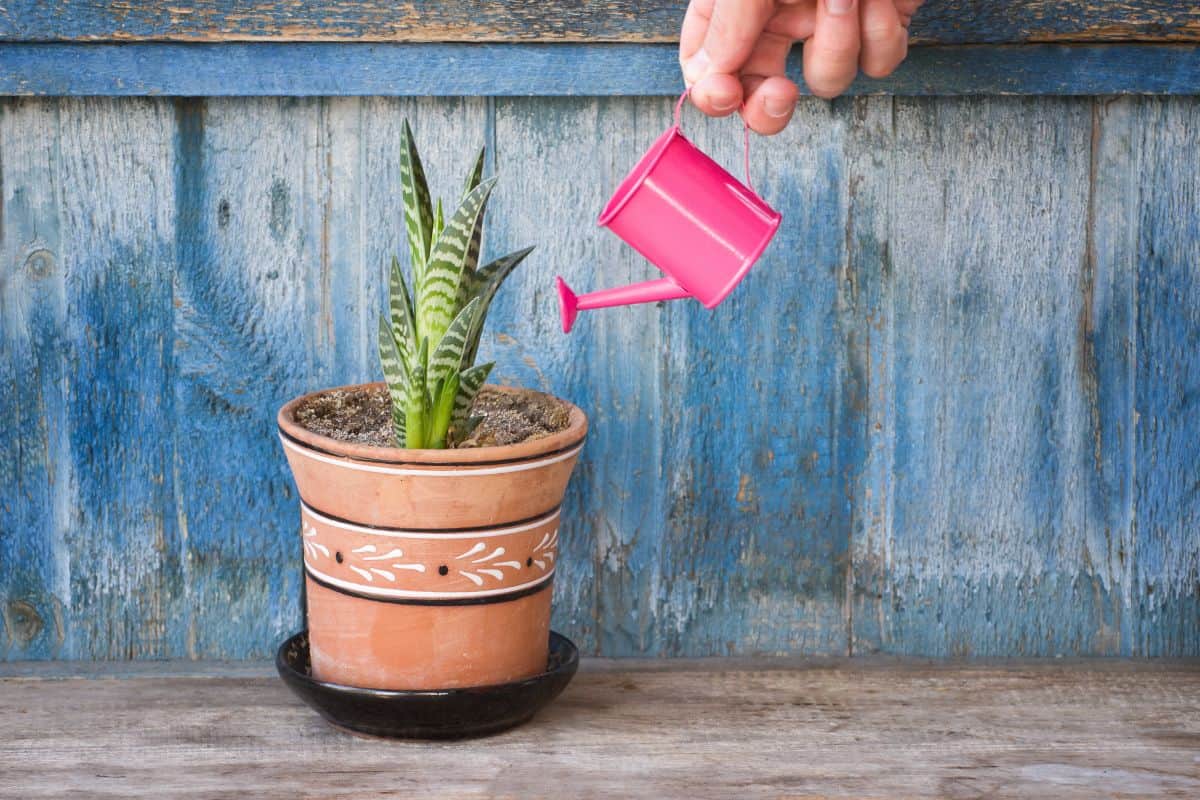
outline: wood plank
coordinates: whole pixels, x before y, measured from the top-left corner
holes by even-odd
[[[92,0],[60,0],[53,5],[29,0],[13,0],[0,9],[0,41],[128,41],[151,40],[200,41],[265,40],[288,41],[616,41],[675,42],[687,3],[683,0],[583,0],[546,7],[517,0],[494,0],[484,3],[417,0],[399,5],[378,0],[269,0],[248,5],[227,0],[193,0],[164,4],[96,2]],[[1000,6],[988,0],[943,0],[926,4],[913,19],[912,32],[915,42],[947,44],[1071,41],[1200,41],[1200,4],[1170,0],[1129,0],[1119,3],[1099,4],[1083,1],[1014,0]]]
[[[675,95],[682,89],[675,46],[658,44],[409,44],[405,43],[55,44],[0,44],[0,95],[88,95],[281,96],[376,95],[380,96]],[[915,48],[893,76],[880,80],[861,78],[848,89],[848,94],[937,95],[1020,94],[1051,95],[1128,94],[1200,94],[1200,50],[1193,45],[1112,45],[942,46]],[[802,82],[799,47],[789,60],[789,75]]]
[[[5,306],[7,340],[14,342],[18,383],[36,378],[18,393],[15,418],[24,425],[4,460],[17,465],[31,502],[5,523],[22,533],[4,566],[9,655],[116,658],[152,657],[171,654],[178,606],[179,535],[174,518],[171,307],[174,227],[170,153],[173,120],[166,102],[143,100],[130,103],[101,99],[64,101],[53,105],[9,103],[4,124],[44,133],[22,144],[11,127],[4,141],[13,148],[12,170],[5,178],[5,248],[22,272],[10,290],[27,289]],[[35,357],[24,349],[30,341],[38,345]]]
[[[709,311],[692,301],[669,304],[661,370],[666,391],[663,422],[670,433],[663,461],[670,502],[661,526],[655,600],[667,638],[665,652],[683,654],[847,654],[846,594],[851,528],[850,496],[860,468],[865,425],[858,381],[844,360],[850,329],[841,326],[845,259],[846,179],[845,143],[854,125],[848,108],[808,99],[800,104],[786,132],[768,139],[753,136],[751,159],[754,186],[777,208],[786,210],[786,221],[752,272],[719,309]],[[682,125],[699,147],[740,177],[743,172],[743,135],[736,120],[710,120],[689,108]]]
[[[229,101],[180,100],[173,104],[179,130],[175,142],[176,219],[181,220],[175,281],[176,377],[174,381],[179,525],[186,530],[186,571],[180,587],[187,594],[186,657],[219,657],[245,652],[264,657],[284,631],[299,627],[300,582],[294,485],[279,464],[280,448],[274,434],[273,413],[287,398],[325,382],[332,360],[333,318],[328,299],[333,286],[344,288],[324,240],[329,156],[321,115],[325,104],[316,100],[272,100],[250,105]]]
[[[1193,104],[1164,103],[1151,105],[1135,104],[1130,113],[1130,142],[1136,155],[1128,162],[1139,170],[1142,184],[1131,220],[1137,231],[1136,322],[1130,337],[1137,356],[1135,409],[1136,513],[1135,599],[1140,611],[1137,652],[1150,655],[1200,648],[1200,470],[1197,458],[1197,437],[1193,424],[1200,416],[1200,248],[1200,179],[1195,168],[1200,144],[1200,109]]]
[[[7,101],[0,109],[0,258],[5,266],[0,273],[0,418],[5,421],[5,434],[0,437],[0,485],[6,488],[0,506],[0,654],[7,659],[56,657],[64,653],[63,615],[71,606],[70,569],[66,539],[71,523],[72,490],[67,380],[70,372],[64,356],[69,350],[66,281],[62,264],[61,208],[54,189],[59,171],[57,103],[51,101]],[[31,130],[44,131],[42,136],[29,135]]]
[[[1097,352],[1085,329],[1126,297],[1098,294],[1086,257],[1092,119],[1090,102],[992,98],[946,102],[895,100],[893,140],[879,145],[889,156],[886,262],[868,260],[866,270],[882,269],[888,305],[879,322],[891,362],[871,395],[877,456],[888,464],[886,483],[865,482],[857,503],[864,518],[881,520],[856,556],[859,604],[854,617],[869,626],[856,631],[860,648],[951,656],[1128,652],[1121,636],[1122,617],[1131,613],[1122,554],[1107,538],[1129,538],[1127,496],[1108,497],[1111,481],[1100,465],[1129,470],[1127,449],[1106,450],[1096,435],[1113,420],[1097,403],[1098,395],[1121,397],[1130,390],[1119,366],[1131,357],[1113,338],[1111,351]],[[1098,385],[1096,360],[1112,365],[1114,384]]]
[[[1200,793],[1200,666],[1110,662],[962,666],[815,661],[796,669],[767,664],[731,671],[725,664],[682,670],[641,669],[631,664],[599,670],[584,668],[563,696],[528,725],[502,735],[456,744],[366,740],[335,732],[272,678],[0,679],[0,793],[31,799],[77,793],[93,797],[215,798],[248,793],[261,798],[362,796],[493,797],[530,796],[708,798],[737,796],[834,798],[947,796],[1011,798],[1186,797]]]

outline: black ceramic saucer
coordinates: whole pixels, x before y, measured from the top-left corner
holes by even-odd
[[[302,700],[335,726],[370,735],[387,737],[439,739],[478,736],[496,733],[523,723],[559,695],[573,677],[578,667],[578,650],[570,640],[554,632],[550,634],[548,665],[545,671],[531,678],[505,684],[433,691],[392,691],[353,687],[320,681],[311,676],[307,631],[288,638],[277,651],[276,667],[283,680]]]

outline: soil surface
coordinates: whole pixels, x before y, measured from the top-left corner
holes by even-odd
[[[504,392],[485,386],[476,397],[471,413],[484,418],[469,439],[456,445],[460,448],[509,445],[538,439],[565,429],[569,423],[569,408],[561,401],[550,395],[527,389]],[[385,386],[367,390],[335,389],[319,394],[295,409],[295,421],[307,430],[342,441],[373,446],[396,447],[391,426],[391,402]]]

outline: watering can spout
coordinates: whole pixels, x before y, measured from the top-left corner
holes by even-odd
[[[574,293],[562,278],[558,277],[556,281],[564,334],[571,331],[579,310],[584,310],[642,303],[679,299],[692,296],[688,291],[669,278],[665,278],[638,283],[623,287],[597,291],[578,296]]]

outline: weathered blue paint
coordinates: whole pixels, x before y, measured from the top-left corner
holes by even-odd
[[[0,95],[355,96],[540,96],[671,95],[682,90],[675,46],[662,44],[526,44],[268,43],[194,44],[162,43],[118,44],[0,44]],[[1107,94],[1200,94],[1200,48],[1194,45],[1111,45],[1037,45],[970,47],[915,47],[895,74],[883,80],[860,79],[848,90],[851,95],[962,95],[991,94],[1076,95]],[[801,82],[800,53],[796,47],[788,71]]]
[[[1197,426],[1200,415],[1200,177],[1197,172],[1195,132],[1200,129],[1200,108],[1191,103],[1138,104],[1131,112],[1131,138],[1143,190],[1128,220],[1137,232],[1136,293],[1138,300],[1136,323],[1130,335],[1136,359],[1135,422],[1132,440],[1136,455],[1135,504],[1136,546],[1134,557],[1135,599],[1140,605],[1137,651],[1152,655],[1200,650],[1200,461]]]
[[[675,39],[687,4],[684,0],[578,0],[548,8],[520,0],[494,0],[486,4],[420,0],[399,4],[377,0],[295,0],[255,3],[251,10],[237,0],[189,0],[185,2],[116,4],[82,0],[58,0],[54,3],[16,0],[0,8],[0,39],[31,41],[170,40],[322,40],[473,41],[524,40],[662,41]],[[916,41],[951,44],[1043,42],[1053,40],[1172,40],[1197,38],[1200,8],[1173,0],[1129,0],[1101,5],[1087,0],[1011,0],[1000,5],[990,0],[943,0],[926,4],[915,17],[910,28]]]
[[[592,652],[614,655],[893,652],[935,655],[1197,654],[1200,641],[1196,480],[1199,196],[1193,162],[1200,135],[1194,99],[878,98],[804,102],[785,135],[752,141],[755,181],[786,218],[778,239],[740,290],[714,313],[684,302],[615,310],[584,318],[570,338],[559,334],[550,277],[557,272],[582,289],[654,276],[651,267],[595,224],[595,213],[635,156],[669,122],[669,103],[658,98],[447,99],[8,100],[0,113],[0,603],[0,658],[261,657],[300,620],[295,495],[271,427],[277,405],[305,389],[374,377],[373,320],[387,256],[402,252],[395,145],[401,119],[412,119],[437,190],[455,193],[472,147],[489,141],[502,182],[491,206],[487,253],[539,245],[498,299],[483,356],[498,359],[497,379],[545,388],[583,404],[595,426],[567,500],[554,623]],[[687,114],[683,127],[722,162],[739,165],[738,124]]]
[[[1048,656],[1063,652],[1118,653],[1121,649],[1124,575],[1117,551],[1105,545],[1106,532],[1120,530],[1099,466],[1120,453],[1097,452],[1099,428],[1108,424],[1098,400],[1127,389],[1118,370],[1113,385],[1097,384],[1096,362],[1120,364],[1127,356],[1119,349],[1096,352],[1094,316],[1124,297],[1096,294],[1087,259],[1092,100],[977,99],[950,106],[922,101],[896,101],[889,143],[888,271],[879,276],[884,303],[877,320],[890,364],[871,397],[882,418],[878,456],[889,465],[886,485],[867,485],[864,513],[886,520],[855,569],[872,581],[860,589],[859,615],[879,627],[858,641],[859,649],[990,657],[1014,652]],[[1030,617],[1012,611],[1035,606],[1048,611]]]
[[[0,240],[3,268],[0,274],[0,413],[5,432],[0,438],[0,485],[5,493],[0,503],[0,643],[10,659],[14,651],[49,658],[63,653],[60,629],[69,578],[65,536],[72,509],[61,501],[63,484],[69,481],[69,433],[59,422],[65,417],[65,375],[70,372],[65,283],[59,259],[61,252],[57,211],[51,198],[53,138],[21,136],[22,122],[54,128],[56,120],[50,103],[29,103],[25,117],[18,123],[7,108],[0,116],[3,217]]]

